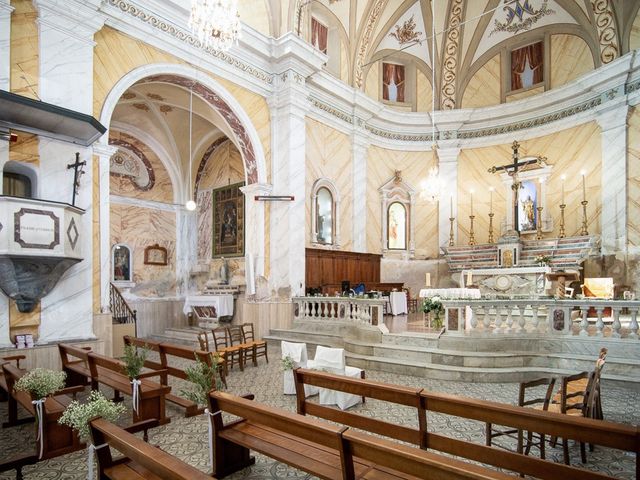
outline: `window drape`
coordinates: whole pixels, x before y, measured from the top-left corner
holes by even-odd
[[[511,51],[511,90],[518,90],[522,88],[527,88],[543,81],[543,42],[539,42]]]
[[[311,42],[314,47],[320,51],[326,54],[327,52],[327,46],[328,28],[317,20],[312,17],[311,34]]]
[[[405,85],[405,70],[403,65],[399,65],[387,63],[383,63],[383,99],[386,100],[396,102],[405,102],[405,96],[404,87]]]

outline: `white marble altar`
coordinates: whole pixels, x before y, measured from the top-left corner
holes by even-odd
[[[525,296],[533,297],[545,295],[545,274],[550,273],[552,268],[545,266],[532,266],[528,267],[493,268],[462,270],[460,273],[459,282],[461,286],[468,282],[469,275],[471,275],[473,285],[477,285],[479,290],[483,297],[490,296],[520,297]]]

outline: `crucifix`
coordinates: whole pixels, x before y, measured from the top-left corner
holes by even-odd
[[[72,205],[75,206],[76,195],[78,195],[80,184],[80,177],[85,173],[83,168],[86,164],[86,161],[80,162],[79,157],[79,152],[76,152],[76,156],[75,163],[67,165],[67,169],[74,168],[74,179],[73,188]]]
[[[547,160],[543,157],[539,157],[527,160],[519,161],[519,154],[518,150],[521,145],[516,141],[514,141],[511,147],[513,151],[512,157],[513,163],[501,166],[493,166],[488,171],[492,173],[503,171],[513,178],[513,182],[511,188],[513,192],[513,229],[520,235],[520,228],[518,215],[519,205],[519,191],[522,187],[522,183],[518,178],[518,171],[523,167],[531,165],[541,165],[544,160]]]

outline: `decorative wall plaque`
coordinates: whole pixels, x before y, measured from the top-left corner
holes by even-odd
[[[157,244],[146,247],[144,254],[144,264],[153,265],[167,265],[167,259],[168,255],[167,253],[167,249]]]
[[[54,249],[60,242],[60,223],[59,219],[53,212],[37,209],[21,208],[19,211],[14,213],[14,241],[24,248],[47,249]]]

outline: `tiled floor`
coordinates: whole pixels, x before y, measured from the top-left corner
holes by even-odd
[[[171,418],[171,423],[152,432],[150,442],[204,471],[209,471],[209,457],[207,443],[207,426],[204,416],[188,419],[182,417],[183,411],[168,403],[168,414]],[[292,411],[296,410],[294,397],[282,395],[282,373],[278,350],[272,349],[270,353],[271,363],[267,365],[262,360],[258,367],[249,366],[244,372],[232,371],[229,380],[229,391],[237,394],[254,393],[257,401]],[[423,387],[442,392],[511,403],[515,402],[518,385],[514,384],[473,384],[439,381],[410,376],[368,371],[367,377],[381,382]],[[43,462],[25,469],[26,479],[70,480],[87,478],[86,452],[82,451]],[[640,422],[640,394],[621,388],[611,388],[603,390],[605,418],[612,421],[635,424]],[[616,478],[625,479],[634,479],[635,456],[596,446],[595,452],[589,453],[586,468],[604,472]],[[484,424],[436,414],[429,414],[428,423],[430,430],[457,438],[484,443]],[[310,478],[306,473],[297,471],[258,454],[255,466],[234,474],[233,479],[255,479]],[[0,460],[28,451],[34,444],[34,425],[26,425],[0,430]],[[355,407],[367,415],[389,419],[395,423],[412,424],[416,420],[407,408],[376,401],[368,401],[365,405]],[[548,448],[548,457],[556,461],[562,461],[562,448]],[[573,464],[580,466],[578,445],[570,444]],[[0,416],[4,419],[6,415],[6,403],[0,403]],[[185,382],[174,383],[174,392],[185,387]],[[0,480],[14,479],[12,474],[0,474]],[[130,423],[130,417],[122,419],[121,424]],[[130,408],[130,398],[125,402]]]

